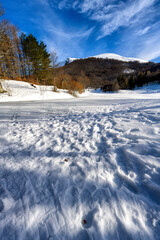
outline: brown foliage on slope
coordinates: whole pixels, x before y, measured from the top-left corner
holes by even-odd
[[[59,69],[60,72],[63,71],[63,73],[68,74],[79,81],[80,78],[84,80],[80,81],[84,86],[84,88],[89,87],[98,88],[103,87],[111,82],[115,82],[119,76],[124,75],[125,71],[127,70],[131,70],[135,73],[141,72],[143,68],[147,68],[155,63],[141,63],[134,61],[136,62],[125,62],[112,59],[86,58],[88,59],[79,59],[72,62]],[[86,82],[85,76],[88,80]],[[129,72],[128,74],[125,75],[129,75]]]

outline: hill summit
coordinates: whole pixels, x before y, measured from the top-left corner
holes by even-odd
[[[117,54],[111,53],[106,53],[98,55],[85,58],[81,58],[82,59],[93,58],[108,59],[112,59],[125,62],[134,62],[136,61],[140,63],[147,63],[148,61],[136,58],[127,57],[121,56]],[[80,58],[68,58],[69,62],[72,62],[76,60],[79,60]]]

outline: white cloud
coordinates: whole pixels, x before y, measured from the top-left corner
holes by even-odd
[[[95,9],[99,9],[98,10],[103,7],[105,7],[103,6],[107,3],[106,2],[105,0],[93,0],[95,1],[88,0],[84,0],[86,1],[82,1],[82,2],[79,6],[80,10],[81,8],[81,13],[84,13],[93,12],[91,11],[95,12]]]
[[[160,55],[160,32],[155,33],[151,34],[152,35],[146,38],[148,39],[144,39],[144,41],[140,44],[142,44],[138,54],[137,53],[138,57],[139,57],[143,59],[148,60],[150,61],[155,59],[159,57]]]
[[[152,60],[160,56],[160,48],[159,44],[160,40],[160,34],[159,23],[155,24],[156,15],[158,15],[158,9],[156,9],[155,4],[159,0],[129,0],[125,1],[117,0],[74,0],[48,0],[50,4],[52,8],[66,9],[71,8],[83,15],[87,18],[92,21],[93,19],[93,25],[91,26],[99,27],[99,31],[96,32],[97,39],[100,39],[111,34],[116,31],[123,26],[123,36],[119,34],[119,39],[116,41],[120,42],[118,51],[123,52],[127,55],[144,59],[148,60]],[[83,28],[79,29],[78,31],[72,27],[68,30],[64,22],[61,26],[61,23],[56,24],[56,25],[47,19],[45,21],[45,29],[50,35],[55,37],[57,45],[58,46],[54,47],[59,49],[60,55],[64,53],[61,52],[61,46],[63,46],[65,53],[70,55],[69,52],[75,52],[75,57],[77,51],[83,52],[83,49],[81,49],[80,44],[83,38],[88,38],[94,30],[94,27],[88,27],[87,20]],[[72,49],[67,49],[66,45],[72,45]],[[48,40],[51,44],[51,37],[47,37]],[[46,0],[39,0],[43,2],[48,1]]]
[[[141,19],[142,19],[142,16],[147,14],[147,9],[148,9],[154,4],[155,0],[138,0],[136,1],[128,1],[128,3],[121,2],[116,5],[109,5],[105,8],[104,9],[99,11],[91,16],[92,19],[101,22],[103,25],[101,31],[101,35],[97,38],[101,38],[106,36],[117,30],[118,30],[119,27],[129,26],[136,23]]]
[[[54,6],[56,6],[61,9],[64,8],[72,8],[79,12],[80,13],[87,15],[89,19],[94,20],[100,23],[102,27],[98,37],[98,39],[106,36],[109,35],[120,28],[121,27],[127,27],[140,21],[145,21],[147,15],[151,10],[157,0],[130,0],[123,2],[124,1],[111,0],[113,1],[107,0],[84,0],[80,1],[76,0],[61,0],[57,2],[56,0],[52,0],[52,4],[54,1]]]
[[[150,29],[152,27],[148,26],[143,29],[138,30],[136,33],[138,35],[143,35],[147,33]]]
[[[94,27],[88,28],[84,26],[84,27],[78,29],[78,30],[74,28],[67,29],[63,22],[59,19],[58,20],[56,14],[54,17],[54,21],[53,19],[48,17],[48,15],[44,14],[41,20],[41,22],[37,23],[43,29],[45,29],[45,31],[42,35],[42,39],[47,45],[48,50],[51,51],[56,49],[58,55],[60,59],[60,60],[65,59],[69,56],[74,57],[72,56],[77,56],[82,57],[83,51],[81,47],[81,43],[88,38],[94,29]]]
[[[68,0],[62,0],[64,1],[60,1],[58,5],[58,8],[61,9],[62,9],[68,5]]]
[[[160,55],[160,43],[159,45],[160,39],[160,30],[159,25],[160,27],[160,21],[157,22],[149,26],[142,28],[141,24],[138,29],[130,28],[128,32],[127,30],[125,33],[125,35],[123,35],[123,42],[121,42],[121,46],[120,47],[126,56],[129,56],[139,58],[146,60],[151,61],[159,57]]]
[[[78,30],[79,31],[74,30],[70,31],[65,30],[61,24],[57,25],[53,24],[54,23],[47,18],[44,18],[43,22],[44,28],[45,26],[45,31],[46,31],[51,34],[54,35],[58,36],[56,37],[61,37],[61,38],[70,40],[71,42],[74,39],[78,38],[79,39],[84,38],[88,38],[89,36],[92,32],[94,28],[94,27],[88,29],[84,27]]]

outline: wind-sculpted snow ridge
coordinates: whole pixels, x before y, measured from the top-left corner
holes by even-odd
[[[91,239],[108,240],[158,240],[160,235],[160,150],[159,146],[160,140],[160,107],[159,100],[139,100],[133,99],[127,100],[96,100],[76,99],[63,102],[12,103],[0,103],[0,235],[0,239],[29,240],[87,240]]]
[[[137,61],[141,63],[147,63],[148,61],[140,59],[128,57],[124,57],[117,54],[111,53],[106,53],[102,54],[94,56],[88,57],[89,58],[96,58],[109,59],[113,59],[126,62],[133,61],[131,62]],[[79,59],[77,58],[69,58],[69,62],[71,62]],[[85,59],[87,58],[82,58]]]

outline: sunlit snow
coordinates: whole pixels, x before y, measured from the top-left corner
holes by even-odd
[[[133,61],[137,61],[141,63],[145,63],[148,62],[148,61],[140,59],[127,57],[124,57],[117,54],[111,53],[106,53],[102,54],[94,56],[88,57],[88,58],[92,58],[90,57],[95,58],[110,59],[112,59],[126,62]],[[75,60],[78,60],[78,58],[69,58],[70,63],[71,62]],[[86,59],[86,58],[82,58],[85,59]]]
[[[7,93],[0,95],[0,218],[0,239],[29,240],[87,240],[91,239],[106,240],[151,240],[158,240],[160,235],[160,109],[160,85],[156,84],[137,89],[133,91],[123,90],[116,93],[102,93],[98,91],[88,90],[77,98],[74,98],[65,92],[55,93],[48,87],[43,93],[26,83],[11,81],[9,86],[13,95],[8,97]]]

